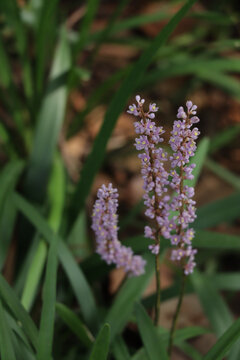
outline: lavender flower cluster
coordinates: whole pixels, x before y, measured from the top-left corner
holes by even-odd
[[[145,100],[138,95],[136,98],[137,104],[130,105],[127,112],[141,119],[134,123],[136,132],[139,136],[136,140],[135,146],[137,150],[143,151],[139,156],[142,166],[141,171],[144,182],[144,202],[147,208],[145,213],[149,218],[154,220],[155,226],[145,226],[145,236],[155,241],[149,247],[152,252],[157,255],[160,249],[160,235],[170,240],[172,245],[176,246],[171,255],[172,260],[177,260],[183,265],[185,275],[192,273],[193,269],[196,264],[194,258],[197,250],[192,248],[191,241],[194,236],[194,230],[188,227],[191,222],[196,218],[195,211],[195,201],[191,199],[194,195],[194,188],[184,184],[184,180],[195,178],[192,174],[195,164],[189,164],[190,158],[195,155],[196,147],[196,140],[200,134],[198,129],[195,127],[191,129],[192,125],[200,121],[196,114],[197,106],[190,101],[186,103],[187,111],[180,107],[177,114],[178,120],[174,121],[173,129],[169,143],[173,151],[173,155],[169,157],[171,164],[171,169],[169,173],[165,169],[164,164],[168,159],[168,154],[158,145],[164,140],[160,137],[164,132],[162,127],[158,127],[153,120],[158,109],[155,104],[150,104],[147,112],[144,111],[143,107]],[[173,189],[173,197],[166,194],[169,189]]]
[[[141,120],[134,123],[136,133],[140,135],[135,141],[135,145],[136,149],[143,152],[138,155],[141,160],[141,172],[144,182],[143,188],[144,192],[143,198],[146,209],[145,215],[155,220],[155,227],[145,226],[145,236],[154,240],[154,243],[149,246],[149,248],[154,254],[158,254],[160,250],[159,237],[161,234],[161,230],[168,216],[167,206],[166,205],[170,198],[166,193],[168,189],[167,187],[169,183],[168,178],[168,172],[164,169],[164,164],[168,159],[168,154],[158,145],[164,140],[161,136],[164,132],[162,127],[157,127],[153,120],[158,109],[155,104],[150,104],[149,107],[148,112],[145,113],[143,109],[144,99],[141,99],[140,96],[136,96],[137,106],[134,104],[130,106],[128,112],[136,116],[141,118]]]
[[[129,276],[137,276],[144,273],[145,261],[140,255],[134,255],[132,249],[122,245],[118,239],[118,225],[117,227],[118,219],[117,211],[118,205],[118,194],[117,189],[113,189],[111,182],[107,187],[104,185],[98,190],[97,199],[94,205],[92,217],[92,228],[96,234],[97,252],[101,257],[104,260],[109,264],[116,264],[117,268],[122,267]]]

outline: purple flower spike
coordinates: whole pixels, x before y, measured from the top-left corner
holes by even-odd
[[[196,127],[191,130],[192,125],[199,121],[198,117],[196,115],[197,106],[190,101],[186,102],[187,111],[185,111],[183,107],[178,108],[177,118],[181,120],[175,120],[169,143],[173,151],[173,154],[170,158],[172,170],[170,172],[171,179],[170,184],[175,193],[170,205],[171,210],[178,213],[178,216],[175,216],[172,225],[172,230],[168,237],[171,241],[172,245],[176,244],[177,250],[172,250],[172,260],[176,260],[180,261],[184,267],[184,273],[187,275],[192,273],[195,265],[194,258],[197,250],[191,248],[191,242],[194,236],[194,230],[187,227],[196,219],[195,208],[195,201],[191,199],[194,195],[194,188],[184,184],[184,179],[194,179],[192,172],[196,165],[194,164],[189,164],[190,158],[194,156],[196,149],[196,145],[195,141],[198,137],[200,133]],[[174,170],[178,167],[178,171]],[[169,225],[166,222],[166,227]]]
[[[130,105],[136,110],[134,115],[140,117],[140,120],[134,123],[136,133],[141,135],[135,140],[135,146],[138,151],[143,151],[139,155],[142,167],[141,172],[144,182],[143,186],[144,192],[143,198],[146,208],[145,215],[156,222],[154,228],[148,227],[150,226],[145,227],[145,236],[150,239],[154,240],[154,244],[150,245],[149,248],[153,254],[157,255],[160,250],[159,238],[162,226],[168,216],[168,212],[166,209],[169,198],[165,196],[169,182],[168,181],[168,174],[164,167],[164,163],[168,160],[168,154],[158,145],[164,140],[161,136],[164,132],[162,127],[157,126],[153,120],[158,109],[155,103],[149,105],[148,113],[143,110],[144,99],[139,98],[141,97],[136,95],[137,104]]]
[[[123,267],[129,276],[138,276],[144,273],[145,261],[142,257],[134,254],[131,248],[123,246],[118,239],[118,229],[117,225],[118,221],[117,211],[118,205],[118,196],[117,189],[113,189],[111,182],[107,187],[104,185],[98,190],[97,199],[94,205],[92,217],[92,228],[95,233],[97,246],[96,251],[107,264],[115,263],[117,267]]]

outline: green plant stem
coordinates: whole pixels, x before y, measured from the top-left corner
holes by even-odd
[[[181,287],[179,295],[178,302],[175,313],[173,319],[171,328],[170,332],[169,341],[168,352],[170,358],[172,350],[173,345],[174,335],[176,328],[176,326],[182,303],[183,298],[185,289],[186,277],[185,273],[184,275],[184,271],[183,269],[182,276]]]
[[[156,254],[155,257],[155,264],[156,282],[156,297],[155,308],[155,312],[154,323],[156,327],[159,323],[160,307],[161,290],[160,283],[160,267],[159,254]]]

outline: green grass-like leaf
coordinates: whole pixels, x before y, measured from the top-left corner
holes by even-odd
[[[229,170],[224,167],[216,162],[209,158],[208,158],[206,162],[206,166],[214,173],[220,178],[222,179],[235,188],[236,190],[240,190],[240,177],[236,175]]]
[[[235,342],[239,339],[240,335],[240,319],[238,319],[230,326],[218,340],[216,343],[210,350],[203,358],[203,360],[221,360],[230,349]]]
[[[106,360],[108,355],[110,339],[110,328],[109,324],[106,323],[102,328],[99,333],[93,346],[93,348],[90,355],[89,360]]]
[[[161,339],[158,335],[155,327],[154,327],[152,322],[142,305],[141,306],[138,302],[135,306],[135,310],[136,318],[139,330],[144,347],[147,353],[150,360],[162,359],[163,360],[168,360],[168,357],[165,344],[161,341]]]
[[[115,339],[112,344],[112,352],[116,360],[130,360],[130,355],[127,346],[124,341],[122,337],[119,335],[120,336],[116,336]]]
[[[24,331],[28,337],[35,348],[36,348],[37,345],[38,333],[37,329],[34,323],[31,318],[21,304],[16,295],[13,289],[9,286],[7,282],[1,274],[0,275],[0,296],[1,298],[7,305],[18,321],[19,320],[22,324],[22,326]]]
[[[16,193],[12,196],[15,204],[18,209],[23,213],[42,235],[50,245],[54,238],[58,243],[58,253],[59,259],[67,276],[69,280],[82,311],[82,314],[87,324],[90,328],[96,326],[97,318],[97,310],[94,297],[90,288],[82,271],[80,267],[76,262],[68,248],[60,237],[52,231],[46,221],[33,206],[22,197]]]
[[[1,238],[0,247],[0,268],[2,268],[4,264],[9,246],[10,242],[16,215],[16,211],[14,206],[9,197],[16,185],[22,172],[24,163],[21,161],[12,161],[4,167],[1,173],[0,178],[0,240]]]
[[[53,231],[57,231],[61,223],[62,216],[64,204],[65,184],[65,175],[63,165],[59,155],[57,155],[54,164],[52,174],[50,180],[48,191],[50,207],[50,212],[48,218],[48,223]],[[36,296],[39,284],[42,274],[47,255],[47,245],[44,240],[40,240],[35,252],[32,256],[32,260],[28,270],[28,272],[23,291],[21,301],[23,305],[29,312]]]
[[[41,202],[44,196],[57,143],[59,135],[65,115],[67,96],[67,86],[65,81],[60,87],[55,87],[54,81],[68,71],[71,65],[71,61],[69,44],[66,36],[66,32],[62,30],[54,58],[49,81],[47,92],[45,96],[39,113],[37,126],[34,138],[32,151],[28,170],[26,178],[25,190],[30,198],[36,201]]]
[[[59,238],[55,237],[51,240],[48,255],[45,278],[43,286],[43,302],[41,316],[39,334],[37,346],[37,360],[51,360],[52,346],[54,331],[55,313],[56,293],[57,281],[58,251],[58,239]]]
[[[198,295],[202,305],[205,313],[208,318],[211,325],[215,333],[218,337],[222,336],[228,328],[232,325],[233,321],[233,317],[230,310],[225,302],[218,292],[214,283],[210,283],[204,275],[199,273],[196,269],[193,275],[191,275],[191,280],[196,291]],[[240,342],[238,341],[232,348],[229,356],[229,360],[238,360],[240,352]],[[227,345],[227,349],[223,346],[225,350],[221,347],[221,342],[219,348],[223,351],[230,349]],[[225,341],[228,336],[223,337],[223,344],[226,344]],[[212,359],[216,360],[214,357]],[[236,342],[236,336],[235,339]]]
[[[36,56],[37,60],[36,69],[36,85],[37,93],[41,94],[43,86],[43,82],[45,66],[46,61],[48,52],[52,50],[49,45],[52,45],[53,40],[55,37],[55,28],[54,30],[55,21],[54,17],[57,11],[57,7],[59,0],[53,0],[49,2],[48,0],[41,0],[40,10],[38,16],[38,22],[36,38]],[[46,45],[48,47],[46,50]]]
[[[6,318],[1,300],[0,301],[0,349],[1,359],[4,360],[14,360],[16,359],[15,354],[13,349],[11,329],[10,329]]]
[[[134,306],[134,302],[138,300],[148,284],[151,277],[154,271],[154,262],[151,255],[146,255],[145,258],[147,262],[145,272],[146,273],[136,278],[129,278],[123,285],[117,295],[112,306],[109,311],[106,317],[105,321],[109,323],[111,327],[111,339],[113,340],[116,335],[119,334],[126,324],[130,317]],[[121,314],[121,316],[118,315]]]
[[[210,148],[209,150],[210,154],[214,153],[215,152],[223,147],[227,145],[232,141],[239,135],[240,131],[240,126],[238,125],[234,125],[236,126],[232,126],[225,128],[220,132],[216,134],[213,138],[211,138]]]
[[[240,249],[240,236],[230,235],[211,231],[197,230],[195,236],[193,240],[193,246],[195,246],[201,248],[205,248],[233,250]]]
[[[86,42],[92,22],[93,21],[98,8],[99,2],[99,0],[88,0],[87,2],[87,6],[85,15],[81,24],[79,31],[77,42],[76,42],[74,51],[76,57],[81,52]]]
[[[64,304],[58,303],[57,302],[56,307],[57,313],[69,328],[87,348],[91,347],[94,341],[94,340],[93,336],[80,319],[81,318],[77,317],[75,313],[66,306]]]
[[[191,280],[196,292],[197,292],[205,313],[207,316],[215,333],[220,337],[232,323],[233,319],[232,315],[229,309],[223,299],[218,292],[214,284],[209,282],[205,277],[196,270],[195,270],[193,275],[191,275]]]
[[[239,217],[240,209],[240,192],[236,192],[231,195],[215,201],[209,203],[201,207],[197,211],[197,218],[193,224],[194,228],[198,229],[202,229],[212,227],[217,225],[223,222],[230,222],[234,220]]]

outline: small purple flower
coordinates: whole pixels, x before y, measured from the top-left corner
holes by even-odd
[[[143,186],[144,192],[143,198],[146,208],[145,215],[151,219],[155,220],[155,228],[145,227],[145,236],[155,241],[155,243],[149,247],[153,254],[158,254],[160,249],[159,242],[159,235],[161,235],[161,228],[168,214],[165,210],[169,199],[165,195],[169,183],[168,178],[168,172],[164,169],[164,164],[168,159],[168,154],[158,145],[164,140],[161,136],[164,132],[162,127],[158,127],[153,120],[158,109],[155,103],[149,105],[148,113],[143,110],[144,99],[139,98],[141,96],[136,96],[137,105],[134,104],[129,106],[137,110],[132,114],[140,117],[140,121],[136,121],[134,124],[136,133],[141,134],[135,141],[135,146],[138,151],[144,151],[137,156],[141,159],[142,170],[141,171],[144,182]]]
[[[195,141],[198,137],[200,133],[196,127],[191,130],[192,125],[200,120],[195,116],[197,107],[190,101],[186,102],[187,111],[185,111],[183,107],[178,108],[177,118],[181,120],[174,121],[173,129],[171,133],[171,137],[169,142],[174,154],[170,157],[172,170],[170,172],[171,179],[170,184],[176,195],[172,199],[170,206],[172,211],[179,213],[174,219],[174,224],[172,224],[172,230],[169,237],[173,246],[175,242],[178,249],[172,251],[172,260],[177,260],[182,262],[186,276],[192,272],[195,265],[194,258],[197,250],[191,248],[191,242],[194,236],[194,230],[189,228],[189,224],[193,222],[196,218],[195,209],[195,201],[191,199],[194,195],[194,188],[184,184],[184,179],[193,179],[192,171],[195,167],[195,164],[189,164],[190,158],[195,155],[196,145]]]
[[[123,267],[129,276],[137,276],[144,273],[145,261],[142,257],[134,254],[131,248],[123,246],[118,239],[118,229],[117,225],[118,219],[117,213],[118,203],[118,196],[117,189],[113,189],[111,182],[107,187],[104,184],[98,191],[97,196],[98,198],[94,205],[92,217],[92,228],[95,233],[97,246],[96,251],[107,264],[115,263],[117,267]]]

